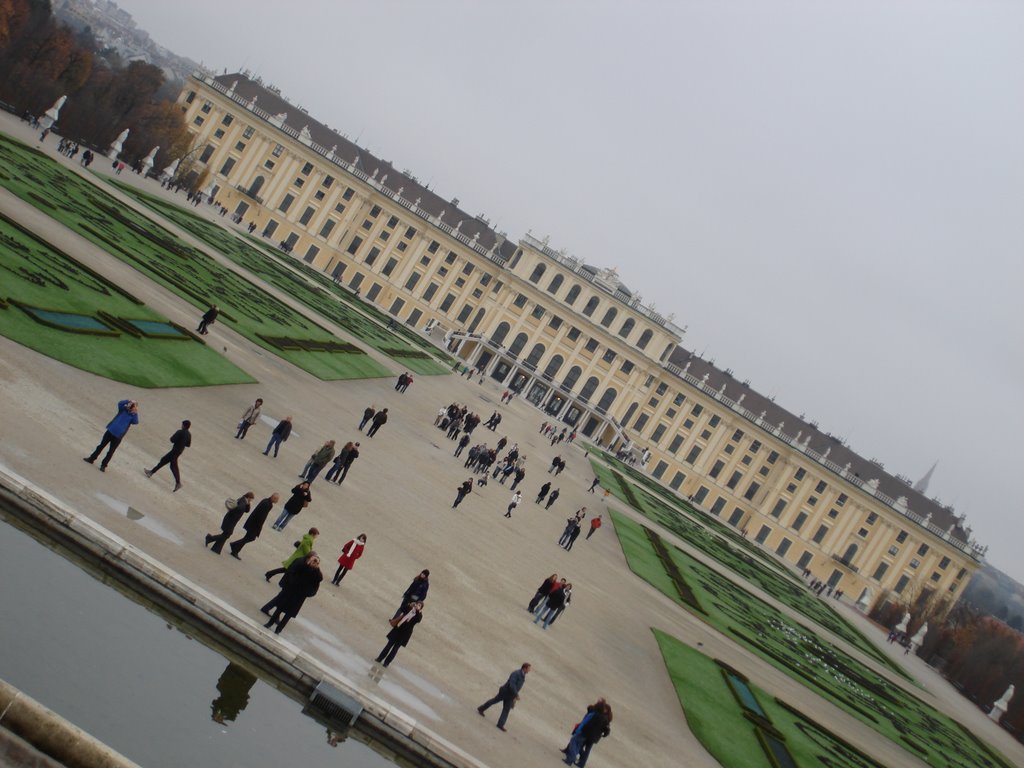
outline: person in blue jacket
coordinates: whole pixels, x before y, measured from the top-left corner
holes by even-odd
[[[93,464],[105,447],[110,446],[100,466],[100,470],[105,471],[113,455],[131,426],[139,423],[138,404],[135,400],[126,399],[118,402],[118,412],[108,425],[100,443],[91,455],[82,459],[88,463]]]

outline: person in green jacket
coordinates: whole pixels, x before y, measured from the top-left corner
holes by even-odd
[[[270,570],[265,573],[265,578],[268,583],[273,576],[285,573],[290,565],[297,560],[306,557],[313,549],[314,543],[320,532],[316,527],[312,527],[302,538],[300,542],[296,542],[296,547],[292,554],[282,562],[282,567],[277,568]]]

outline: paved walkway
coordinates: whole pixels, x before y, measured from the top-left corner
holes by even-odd
[[[405,395],[394,392],[392,379],[322,383],[217,324],[207,339],[261,384],[143,391],[72,369],[0,337],[0,412],[5,413],[0,462],[259,621],[258,607],[274,593],[261,574],[291,552],[291,543],[310,526],[318,526],[327,582],[285,631],[287,639],[369,690],[375,686],[366,673],[384,643],[388,620],[410,579],[424,567],[431,569],[431,589],[424,616],[408,648],[402,650],[376,692],[494,768],[556,764],[569,731],[588,702],[605,695],[616,709],[612,735],[595,749],[592,766],[718,766],[691,734],[648,627],[656,626],[747,672],[753,682],[813,715],[888,766],[919,766],[923,763],[700,622],[629,572],[610,524],[568,554],[555,545],[567,515],[585,504],[592,515],[605,504],[585,491],[592,476],[580,447],[550,446],[536,433],[544,415],[520,401],[501,409],[497,386],[449,376],[419,376]],[[286,495],[308,456],[326,439],[362,441],[362,455],[341,488],[316,480],[312,505],[281,534],[269,529],[242,553],[242,562],[204,550],[203,535],[218,528],[225,499],[251,489],[261,498],[274,490]],[[494,481],[451,510],[456,487],[468,474],[451,454],[456,446],[431,424],[439,405],[462,401],[485,418],[496,408],[505,415],[500,429],[528,455],[523,504],[510,521],[502,517],[510,492]],[[0,209],[185,326],[198,320],[195,308],[1,190]],[[936,695],[924,697],[957,717],[1015,762],[1024,765],[1024,750],[913,658],[910,669]],[[142,423],[132,429],[105,475],[80,460],[95,446],[119,398],[138,398]],[[537,585],[553,571],[576,584],[572,605],[547,632],[532,624],[524,608]],[[523,660],[535,665],[505,734],[474,711]],[[184,417],[192,420],[194,445],[182,458],[184,489],[174,495],[168,470],[149,480],[141,472],[166,450],[167,439]],[[362,531],[369,536],[366,554],[338,588],[328,584],[341,544]],[[554,455],[565,457],[569,468],[554,480],[562,495],[549,512],[532,502]],[[262,455],[272,424],[292,414],[296,429],[276,461]],[[364,407],[370,404],[390,409],[391,419],[372,440],[355,430]],[[258,396],[265,399],[264,418],[242,442],[232,438],[242,410]],[[0,118],[0,128],[24,139],[36,137],[16,121]],[[498,437],[480,427],[475,436],[495,442]]]

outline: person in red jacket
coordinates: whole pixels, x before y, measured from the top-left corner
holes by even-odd
[[[336,571],[332,580],[332,585],[339,585],[341,580],[347,572],[354,568],[355,562],[362,556],[367,539],[366,534],[361,534],[355,539],[351,540],[343,546],[341,555],[338,560],[339,566]]]
[[[601,527],[602,523],[601,515],[597,515],[597,516],[591,519],[590,525],[590,529],[586,537],[588,539]]]

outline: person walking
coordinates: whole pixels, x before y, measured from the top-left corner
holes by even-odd
[[[316,552],[311,552],[304,558],[297,559],[289,567],[281,581],[281,589],[278,595],[261,608],[261,612],[271,617],[263,626],[267,628],[274,627],[275,634],[280,634],[289,621],[297,615],[307,599],[316,595],[323,578],[320,568],[320,558]]]
[[[347,573],[354,568],[356,562],[364,553],[367,537],[365,533],[361,533],[356,538],[351,540],[344,545],[338,560],[339,565],[332,580],[332,584],[337,586]]]
[[[244,535],[241,539],[231,542],[229,546],[231,556],[240,560],[239,553],[245,545],[259,538],[266,520],[273,508],[280,498],[278,493],[274,493],[259,502],[243,523]],[[250,502],[253,498],[250,491]]]
[[[251,503],[254,498],[254,492],[248,491],[236,500],[229,507],[226,502],[227,511],[222,520],[220,534],[206,534],[205,539],[205,547],[213,544],[212,551],[221,555],[224,544],[233,532],[237,524],[245,514],[249,512]]]
[[[600,481],[600,477],[595,477],[591,485],[588,489],[588,493],[595,493],[595,488],[599,485]]]
[[[459,457],[471,441],[471,436],[468,432],[464,434],[458,444],[456,449],[454,453],[454,457]]]
[[[567,523],[558,541],[559,546],[564,547],[571,535],[574,527],[578,527],[580,518],[578,512],[575,517],[567,518]]]
[[[516,491],[513,495],[507,508],[505,515],[506,518],[511,518],[513,510],[518,507],[522,499],[522,491]]]
[[[564,548],[567,551],[571,551],[574,543],[580,534],[581,530],[581,522],[577,520],[573,527],[567,542],[565,543]]]
[[[252,406],[249,406],[245,411],[239,423],[235,438],[238,439],[244,439],[250,427],[259,419],[263,402],[262,398],[257,398]]]
[[[384,408],[372,417],[372,423],[367,433],[368,437],[373,437],[388,420],[388,409]]]
[[[376,661],[386,668],[391,664],[401,647],[407,646],[416,625],[423,619],[423,601],[417,601],[412,603],[404,614],[397,618],[392,619],[390,623],[392,627],[387,636],[388,642],[378,655]]]
[[[565,605],[565,601],[569,590],[571,590],[572,585],[568,583],[559,585],[548,594],[547,598],[544,602],[535,612],[534,625],[543,620],[542,628],[546,630],[552,621]]]
[[[362,431],[365,425],[372,419],[376,412],[374,404],[364,410],[362,418],[358,426],[358,430]]]
[[[545,506],[545,510],[549,510],[555,501],[556,501],[560,494],[560,490],[561,489],[557,488],[551,492],[549,496]]]
[[[151,477],[164,466],[169,464],[175,481],[174,493],[182,488],[178,459],[187,447],[191,445],[190,420],[182,420],[181,427],[169,439],[172,446],[170,451],[165,454],[153,468],[143,470],[147,477]]]
[[[530,600],[527,608],[528,612],[533,613],[542,600],[544,600],[554,587],[559,584],[557,573],[552,573],[538,588],[534,596]]]
[[[584,538],[588,539],[601,527],[602,523],[602,515],[597,515],[596,517],[592,518],[590,524],[590,528],[586,537]]]
[[[351,441],[344,445],[334,458],[332,466],[325,475],[325,480],[332,483],[340,474],[350,451],[354,448],[355,443]]]
[[[477,711],[483,717],[487,709],[498,703],[502,703],[502,709],[497,722],[497,728],[504,732],[507,731],[505,724],[511,711],[519,699],[519,695],[525,683],[526,677],[532,667],[530,663],[523,663],[520,668],[512,672],[506,682],[500,686],[497,693],[494,697],[478,707]]]
[[[265,574],[265,580],[269,582],[273,576],[285,573],[290,565],[300,558],[304,558],[313,551],[314,543],[320,532],[317,528],[313,527],[308,531],[296,545],[294,552],[287,558],[282,563],[281,567],[269,570]]]
[[[549,481],[543,484],[540,489],[537,497],[535,501],[536,505],[541,503],[547,495],[551,487],[551,482]]]
[[[453,509],[458,507],[466,496],[472,492],[473,484],[472,478],[469,478],[461,484],[457,490],[457,496],[452,506]]]
[[[355,442],[349,450],[342,465],[341,470],[336,479],[336,484],[340,485],[346,478],[349,470],[354,462],[360,455],[359,446],[360,448],[360,442]]]
[[[610,726],[612,719],[612,713],[610,705],[602,698],[593,705],[589,706],[586,714],[574,730],[572,738],[563,752],[565,753],[564,763],[568,765],[576,765],[584,768],[592,748],[600,739],[610,735]]]
[[[100,471],[105,471],[113,455],[131,426],[139,423],[138,408],[138,401],[126,399],[119,402],[117,406],[117,413],[107,425],[101,440],[92,453],[83,459],[86,463],[93,464],[105,447],[109,447],[106,455],[100,465]]]
[[[335,456],[335,440],[328,440],[312,455],[300,475],[309,483],[313,482],[322,470]]]
[[[292,518],[298,514],[310,504],[312,500],[309,481],[304,481],[291,489],[291,496],[285,503],[282,512],[272,526],[274,530],[281,531],[285,528]]]
[[[292,429],[292,416],[287,416],[277,424],[272,433],[264,453],[265,456],[269,455],[272,448],[274,453],[274,458],[278,458],[278,451],[281,444],[287,441],[290,436]]]
[[[219,314],[219,309],[217,305],[211,305],[207,311],[202,315],[201,320],[196,330],[200,335],[207,335],[209,326],[214,324]]]

